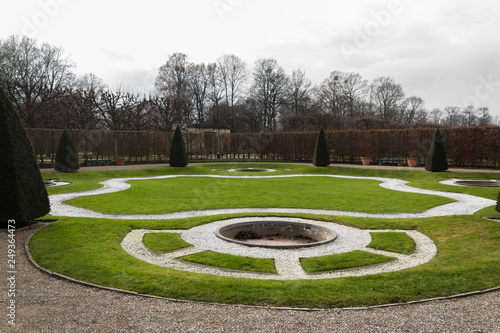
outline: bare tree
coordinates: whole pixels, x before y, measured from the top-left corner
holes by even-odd
[[[99,124],[98,109],[96,103],[97,97],[105,88],[103,81],[94,74],[85,74],[74,81],[72,89],[69,92],[65,97],[59,99],[59,113],[63,116],[65,125],[64,128],[87,129],[93,129]]]
[[[362,115],[361,108],[362,103],[367,99],[368,89],[367,91],[368,82],[362,78],[360,74],[351,72],[352,73],[345,73],[341,76],[340,80],[342,95],[344,96],[344,100],[346,111],[344,112],[349,118],[353,119]]]
[[[285,131],[292,131],[303,130],[307,127],[306,119],[307,115],[311,113],[313,108],[312,89],[311,90],[312,85],[311,81],[306,78],[305,72],[299,69],[293,71],[290,80],[290,88],[286,95],[286,100],[281,117],[282,126]]]
[[[210,114],[209,116],[214,124],[219,124],[219,113],[220,109],[219,104],[223,99],[224,93],[224,86],[223,84],[219,66],[215,63],[211,63],[207,65],[208,89],[207,95],[208,99],[212,104],[210,108]]]
[[[440,124],[443,112],[438,108],[434,108],[429,114],[430,121],[435,124]]]
[[[344,72],[334,71],[330,75],[318,88],[316,92],[318,102],[323,111],[331,115],[331,119],[333,120],[333,127],[336,129],[343,129],[346,113],[346,108],[344,107],[345,101],[345,97],[342,91],[341,83]]]
[[[252,98],[255,102],[259,112],[261,122],[260,131],[275,131],[277,127],[277,119],[278,111],[285,102],[289,81],[285,72],[274,59],[260,59],[256,61],[253,76],[253,84],[251,90],[251,94]]]
[[[108,88],[104,90],[96,96],[95,102],[100,120],[105,127],[110,130],[113,131],[129,129],[128,121],[130,120],[129,113],[133,105],[136,101],[137,96],[126,91],[123,87],[120,87],[114,91]],[[118,158],[118,138],[115,132],[113,132],[114,150],[114,158]]]
[[[158,74],[156,78],[155,85],[156,89],[166,96],[177,98],[184,98],[189,95],[189,77],[191,74],[193,65],[187,60],[187,55],[180,53],[174,53],[169,58],[167,62],[159,68]]]
[[[126,104],[126,108],[125,129],[135,131],[146,131],[154,129],[152,118],[152,109],[149,101],[144,95],[142,98],[137,94],[130,93],[125,96],[128,100]]]
[[[466,107],[465,107],[462,112],[463,124],[461,125],[468,126],[473,126],[477,125],[478,120],[476,114],[477,112],[474,106],[470,105]]]
[[[4,41],[0,41],[0,84],[6,91],[19,113],[22,120],[27,127],[39,127],[47,124],[53,115],[42,114],[53,109],[45,106],[65,94],[69,88],[74,76],[70,69],[74,66],[69,58],[65,56],[63,50],[45,43],[38,47],[36,40],[26,37],[13,36]]]
[[[181,115],[189,114],[189,116],[181,120],[182,122],[177,125],[186,126],[191,119],[192,105],[191,101],[192,99],[190,87],[190,77],[193,71],[193,64],[187,61],[187,55],[180,53],[175,53],[170,56],[166,64],[162,65],[160,68],[155,84],[156,89],[160,92],[167,102],[169,108],[172,108],[172,113],[175,115],[183,114]]]
[[[151,108],[151,115],[154,128],[158,130],[168,132],[173,131],[176,125],[185,125],[190,122],[190,111],[192,107],[190,100],[181,99],[181,100],[164,96],[150,96],[149,101]],[[186,105],[180,105],[177,103],[183,103]]]
[[[483,107],[478,109],[478,125],[480,126],[484,126],[491,125],[492,121],[492,118],[489,112],[489,108],[485,107]]]
[[[372,98],[376,114],[385,122],[400,122],[403,103],[405,95],[400,84],[397,84],[391,77],[381,77],[374,80],[372,84]]]
[[[95,103],[97,108],[97,112],[102,123],[106,128],[114,131],[119,130],[129,130],[134,126],[130,124],[132,110],[136,107],[137,104],[142,103],[139,95],[126,91],[123,87],[118,87],[115,91],[107,88],[100,93],[96,95]]]
[[[192,72],[189,78],[189,88],[193,101],[194,106],[196,113],[196,118],[198,123],[200,124],[204,123],[206,116],[206,105],[207,95],[209,92],[209,86],[210,82],[209,77],[209,72],[205,64],[200,64],[192,66]]]
[[[424,109],[419,109],[415,114],[415,123],[428,123],[429,121],[429,113]]]
[[[460,126],[462,122],[462,116],[459,107],[445,107],[444,112],[445,112],[445,116],[444,123],[448,125],[455,126]]]
[[[224,90],[226,105],[230,111],[230,123],[232,123],[234,116],[232,109],[237,102],[241,95],[248,75],[247,67],[245,62],[235,55],[224,55],[217,59],[218,70],[219,70],[221,80]]]
[[[320,86],[317,94],[320,105],[323,109],[331,114],[334,120],[334,127],[338,129],[347,128],[354,119],[365,114],[365,108],[368,92],[368,83],[358,73],[349,73],[337,71],[333,71],[330,75]]]
[[[412,126],[418,121],[422,121],[422,115],[426,113],[425,110],[425,103],[423,99],[419,97],[415,96],[407,97],[403,103],[402,122],[403,125],[410,127]],[[417,121],[417,117],[417,116],[421,118]]]

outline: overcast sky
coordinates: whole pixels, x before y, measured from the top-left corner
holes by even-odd
[[[357,72],[370,81],[379,76],[390,76],[401,84],[407,96],[416,95],[425,99],[427,110],[467,104],[489,107],[492,115],[500,115],[500,1],[430,0],[411,1],[399,0],[351,0],[347,1],[315,0],[300,1],[288,0],[146,0],[139,1],[96,0],[36,0],[2,1],[4,10],[0,24],[0,40],[14,34],[27,35],[43,42],[62,47],[75,63],[77,74],[94,73],[110,85],[123,84],[133,89],[150,91],[153,85],[157,70],[174,51],[187,54],[191,63],[212,62],[224,54],[235,54],[244,60],[251,69],[258,58],[274,58],[289,74],[295,69],[302,69],[313,83],[320,84],[333,70]]]

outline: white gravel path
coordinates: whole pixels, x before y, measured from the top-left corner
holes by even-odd
[[[374,274],[395,271],[412,267],[422,264],[431,260],[437,252],[437,248],[431,239],[419,232],[408,230],[362,230],[338,224],[295,218],[276,218],[272,220],[300,223],[308,223],[324,227],[334,231],[338,236],[336,240],[327,244],[305,248],[289,249],[275,249],[259,247],[250,247],[222,240],[215,236],[215,232],[218,228],[235,223],[248,222],[260,222],[269,221],[270,217],[255,217],[251,218],[238,218],[218,221],[186,230],[134,230],[124,237],[121,244],[125,251],[138,258],[154,265],[192,272],[243,278],[274,280],[321,279]],[[274,260],[278,274],[265,274],[225,270],[220,268],[198,265],[179,260],[177,258],[202,251],[211,251],[236,255],[260,258],[270,258]],[[353,269],[313,274],[307,274],[300,264],[300,258],[321,256],[349,252],[354,250],[360,250],[392,257],[395,259],[386,263]],[[372,249],[365,247],[371,242],[371,232],[389,232],[404,232],[415,241],[416,247],[412,254],[406,255]],[[186,248],[162,254],[155,253],[146,248],[142,240],[146,233],[176,233],[193,246]]]
[[[495,204],[495,201],[470,195],[414,188],[406,185],[406,181],[391,178],[330,175],[294,175],[237,176],[215,175],[170,175],[151,177],[117,178],[101,182],[103,187],[90,191],[50,195],[51,214],[55,216],[88,217],[114,219],[169,219],[226,214],[249,213],[280,213],[297,214],[301,213],[322,215],[388,218],[422,218],[440,216],[472,214],[481,209]],[[80,196],[86,196],[123,191],[132,187],[127,182],[133,180],[169,179],[179,177],[204,177],[224,179],[315,177],[374,180],[379,181],[381,186],[390,190],[440,196],[455,200],[455,202],[435,207],[423,212],[413,213],[369,213],[326,210],[270,208],[238,209],[221,209],[148,215],[140,214],[106,214],[69,205],[64,202]],[[331,223],[306,220],[309,223],[314,223],[331,229],[337,233],[338,237],[334,242],[324,245],[300,249],[280,250],[246,246],[224,241],[215,236],[215,230],[222,226],[243,221],[258,221],[264,218],[247,218],[220,221],[182,231],[154,231],[158,232],[178,232],[192,247],[165,254],[157,254],[147,249],[141,239],[148,230],[134,230],[123,239],[122,246],[127,252],[143,260],[156,265],[194,272],[246,278],[286,280],[291,279],[317,279],[374,274],[399,270],[419,265],[432,259],[437,251],[433,242],[426,236],[415,231],[403,231],[413,238],[417,245],[415,251],[409,255],[401,255],[366,248],[371,239],[370,232],[380,232],[380,230],[361,230]],[[347,252],[357,249],[394,257],[395,260],[382,264],[362,268],[316,274],[306,274],[300,264],[300,258]],[[186,255],[207,250],[231,254],[274,259],[278,274],[264,274],[245,272],[237,272],[191,264],[176,259]],[[303,220],[290,218],[281,220],[298,221]]]
[[[482,209],[497,204],[494,200],[487,199],[466,194],[446,192],[414,188],[406,185],[406,181],[391,178],[371,177],[363,177],[332,175],[307,175],[238,176],[212,175],[171,175],[152,177],[128,178],[119,178],[107,180],[100,183],[104,186],[95,190],[81,192],[58,194],[49,196],[51,204],[51,216],[85,217],[115,219],[140,219],[144,220],[157,219],[173,219],[226,214],[255,213],[270,213],[311,214],[337,216],[346,216],[380,218],[421,218],[456,215],[470,215]],[[435,207],[423,212],[414,213],[370,213],[329,210],[297,209],[269,208],[262,208],[244,209],[240,208],[230,209],[220,209],[147,215],[143,214],[106,214],[65,204],[64,202],[80,196],[86,196],[117,192],[125,190],[131,187],[127,182],[133,180],[166,179],[178,177],[205,177],[226,179],[235,178],[280,178],[303,177],[322,177],[375,180],[380,182],[381,187],[397,191],[441,196],[456,200],[455,202]]]

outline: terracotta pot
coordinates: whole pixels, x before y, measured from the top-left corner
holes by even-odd
[[[361,157],[362,161],[362,164],[365,165],[369,165],[371,160],[371,158],[369,157]]]
[[[118,165],[123,165],[125,164],[125,160],[127,159],[123,158],[117,158],[116,161]]]
[[[407,159],[409,167],[416,167],[418,162],[418,158],[409,158]]]

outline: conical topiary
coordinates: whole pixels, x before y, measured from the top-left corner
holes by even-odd
[[[56,154],[55,161],[54,169],[59,172],[76,172],[79,168],[79,157],[78,153],[74,147],[71,138],[66,130],[65,130],[61,136]]]
[[[3,178],[0,182],[0,227],[5,228],[9,225],[13,225],[18,228],[24,225],[30,220],[46,215],[50,210],[49,200],[41,174],[36,161],[32,146],[22,125],[18,115],[11,102],[5,94],[2,88],[0,88],[0,166],[0,174]]]
[[[437,128],[434,134],[428,154],[425,165],[425,169],[432,172],[442,172],[448,170],[448,164],[444,144],[443,138],[441,132],[439,128]]]
[[[183,167],[187,166],[188,162],[187,152],[181,131],[178,125],[173,136],[170,155],[170,166],[175,167]]]
[[[329,157],[329,152],[328,148],[325,134],[323,128],[321,128],[317,138],[314,152],[313,157],[313,165],[320,167],[328,166],[330,164]]]

